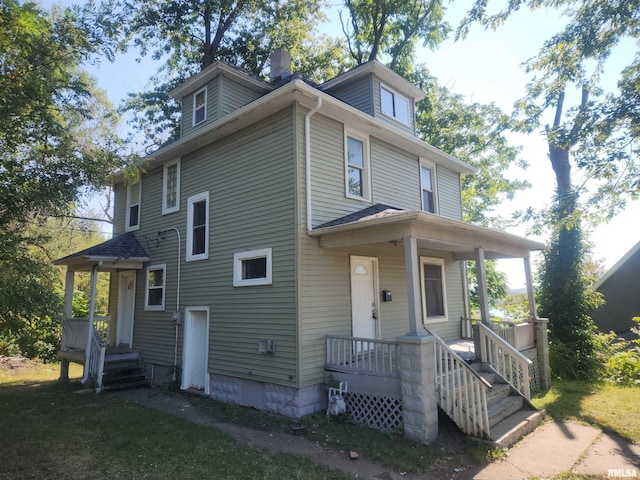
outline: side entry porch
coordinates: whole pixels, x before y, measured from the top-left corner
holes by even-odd
[[[97,391],[129,387],[146,384],[145,372],[139,352],[132,349],[132,341],[136,285],[136,273],[149,259],[133,234],[128,233],[98,245],[57,260],[53,264],[66,266],[64,309],[65,317],[62,336],[61,349],[58,353],[61,363],[60,380],[68,380],[69,362],[84,365],[82,383],[94,386]],[[103,316],[96,315],[96,297],[98,272],[107,272],[111,275],[119,275],[119,288],[117,294],[117,309],[109,308],[118,316],[114,319],[111,315]],[[88,316],[83,318],[73,317],[73,297],[76,272],[90,272],[90,295]]]

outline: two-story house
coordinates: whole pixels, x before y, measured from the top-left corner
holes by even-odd
[[[93,377],[101,387],[109,349],[135,350],[143,360],[150,383],[180,382],[182,388],[225,401],[297,417],[327,408],[327,375],[347,382],[347,408],[354,417],[380,428],[402,427],[409,437],[428,442],[437,435],[437,404],[443,407],[468,433],[493,438],[488,400],[493,387],[454,353],[450,344],[471,335],[467,298],[465,260],[476,261],[483,319],[475,329],[475,354],[512,385],[505,390],[528,395],[532,361],[544,386],[547,373],[545,323],[537,318],[532,300],[530,322],[504,329],[511,337],[492,334],[486,298],[484,258],[523,257],[533,300],[528,253],[545,247],[537,242],[462,222],[461,175],[474,174],[475,168],[416,138],[414,106],[426,93],[378,62],[365,63],[319,86],[290,71],[289,53],[278,50],[271,58],[272,82],[267,82],[222,62],[215,62],[170,93],[182,106],[181,137],[152,154],[138,180],[126,182],[123,175],[115,179],[115,223],[113,240],[56,261],[67,266],[67,314],[70,318],[74,270],[111,271],[110,315],[96,331],[92,308],[89,321],[74,327],[81,340],[75,357],[70,355],[71,332],[63,340],[63,375],[67,360],[85,363],[85,381]]]

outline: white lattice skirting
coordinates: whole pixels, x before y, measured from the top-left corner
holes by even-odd
[[[349,392],[344,395],[348,415],[350,415],[354,422],[366,425],[371,428],[383,431],[392,431],[400,429],[403,423],[402,420],[401,399],[373,395],[353,392]]]
[[[540,373],[538,361],[537,350],[534,348],[521,352],[533,363],[529,365],[530,387],[531,391],[541,391]]]

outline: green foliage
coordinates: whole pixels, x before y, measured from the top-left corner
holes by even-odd
[[[485,269],[487,281],[487,293],[490,307],[495,308],[501,299],[505,298],[508,292],[507,275],[498,270],[495,260],[486,260],[485,265]],[[467,268],[468,282],[469,286],[470,306],[471,313],[473,318],[479,318],[479,304],[478,287],[476,273],[476,266],[475,262],[467,262]]]
[[[597,334],[598,348],[598,357],[602,364],[602,372],[601,376],[605,381],[628,386],[640,386],[640,334],[640,317],[636,317],[632,319],[638,326],[632,328],[632,331],[637,337],[631,340],[627,340],[620,338],[613,332]]]
[[[519,320],[529,318],[529,312],[528,297],[527,293],[518,293],[509,295],[497,302],[496,307],[503,312],[506,317],[510,319]]]
[[[588,313],[602,304],[601,294],[590,289],[593,279],[585,275],[585,257],[589,250],[583,239],[579,220],[572,223],[564,222],[562,216],[566,213],[562,211],[556,216],[556,222],[560,226],[552,239],[549,250],[545,252],[539,275],[540,283],[538,295],[539,314],[549,319],[550,362],[552,373],[556,378],[585,380],[597,378],[600,368],[596,354],[597,350],[596,329]]]

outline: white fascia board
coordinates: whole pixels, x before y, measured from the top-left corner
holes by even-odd
[[[279,110],[296,101],[308,108],[314,108],[318,97],[322,98],[322,108],[317,112],[341,121],[346,125],[412,153],[419,157],[424,157],[436,164],[441,165],[461,174],[476,173],[476,168],[417,138],[353,107],[309,85],[302,80],[296,79],[240,108],[234,112],[196,130],[190,134],[164,147],[147,157],[144,167],[150,169],[168,160],[179,157],[211,143],[266,118]],[[114,177],[116,183],[122,181],[123,173],[119,171]]]

